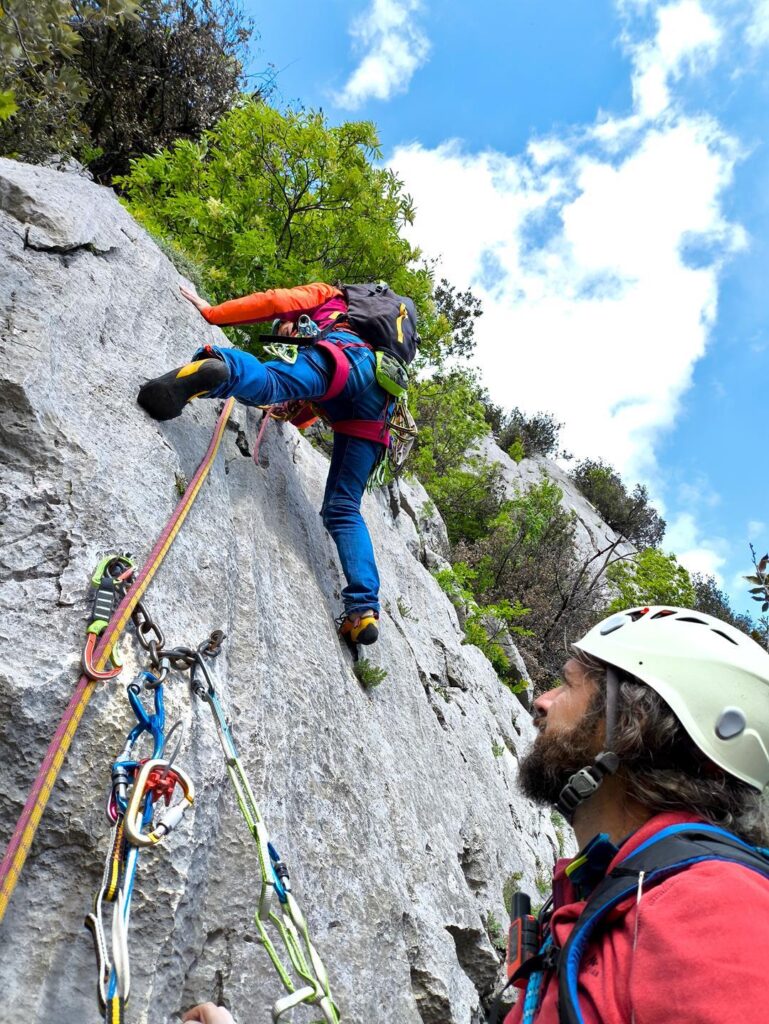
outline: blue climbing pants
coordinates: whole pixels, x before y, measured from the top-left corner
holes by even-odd
[[[381,451],[381,444],[370,440],[335,433],[330,467],[321,512],[324,524],[335,542],[347,584],[342,593],[345,613],[372,609],[379,612],[379,577],[371,539],[361,512],[361,503],[368,477]],[[230,377],[226,383],[211,392],[209,397],[234,397],[248,405],[270,405],[293,400],[317,401],[327,391],[333,370],[329,355],[310,346],[300,349],[294,365],[278,361],[262,363],[254,356],[236,349],[215,348],[228,365]],[[345,390],[336,398],[319,404],[332,422],[353,419],[377,420],[383,418],[389,407],[389,396],[376,382],[374,353],[365,346],[344,350],[351,367]],[[352,336],[332,331],[326,341],[350,341]]]

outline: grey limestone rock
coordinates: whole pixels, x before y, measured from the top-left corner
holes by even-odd
[[[587,558],[616,544],[617,555],[632,555],[635,551],[634,547],[618,535],[606,524],[592,504],[584,497],[565,470],[554,461],[540,456],[524,459],[518,464],[512,459],[488,436],[481,441],[476,452],[486,461],[498,463],[504,485],[509,493],[524,490],[538,483],[543,475],[558,485],[563,495],[561,502],[562,507],[574,516],[576,546],[581,557]]]
[[[456,613],[421,560],[424,551],[443,552],[441,526],[408,487],[396,517],[388,492],[366,497],[363,507],[379,557],[384,607],[381,641],[368,655],[389,674],[377,690],[363,690],[333,628],[342,584],[336,553],[318,514],[328,462],[292,426],[275,424],[265,437],[262,469],[247,456],[258,426],[258,414],[239,406],[210,475],[144,600],[171,644],[198,644],[216,626],[228,635],[212,673],[271,837],[287,864],[345,1021],[358,1024],[473,1024],[498,978],[499,956],[488,937],[493,919],[504,924],[503,886],[513,878],[533,891],[538,865],[551,865],[558,842],[551,816],[520,797],[516,785],[518,759],[535,733],[528,715],[476,648],[462,644]],[[75,683],[90,604],[86,584],[101,555],[116,548],[133,551],[141,564],[178,501],[177,481],[191,477],[209,442],[216,416],[215,403],[196,401],[177,420],[157,425],[134,404],[139,383],[185,361],[202,342],[227,342],[178,295],[179,274],[109,191],[74,175],[0,160],[0,433],[4,483],[0,500],[0,838],[6,842]],[[132,989],[126,1024],[165,1024],[195,1001],[223,1000],[243,1024],[265,1021],[281,988],[252,925],[258,887],[255,847],[233,799],[211,717],[179,673],[166,686],[167,720],[185,725],[178,761],[196,781],[197,801],[177,830],[140,859],[131,920]],[[109,833],[103,807],[111,766],[133,721],[124,690],[146,663],[130,627],[121,643],[126,664],[120,679],[99,685],[81,723],[0,930],[0,1023],[98,1020],[95,958],[83,919],[100,884]],[[317,1017],[298,1009],[295,1022]]]

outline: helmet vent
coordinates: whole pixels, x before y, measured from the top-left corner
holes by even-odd
[[[712,633],[713,632],[721,636],[728,641],[734,645],[738,647],[738,642],[728,635],[722,631],[717,629],[712,629]]]
[[[675,614],[673,610],[668,609],[664,609],[655,613],[651,618],[656,619],[667,617],[671,615]]]
[[[622,627],[629,621],[625,614],[618,614],[603,622],[600,627],[600,635],[604,636]]]
[[[704,620],[691,616],[680,616],[677,621],[685,622],[689,622],[698,624],[707,625],[707,624]]]

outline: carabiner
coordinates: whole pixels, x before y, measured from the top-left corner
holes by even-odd
[[[137,681],[127,686],[127,693],[129,701],[138,721],[136,726],[129,732],[128,742],[132,748],[143,731],[149,732],[153,740],[153,749],[152,758],[158,758],[162,754],[165,741],[164,733],[165,721],[165,712],[163,696],[163,689],[161,685],[149,685],[154,691],[154,713],[148,713],[142,704],[139,695],[141,691],[141,684]],[[157,682],[156,677],[150,673],[142,671],[136,679],[145,679],[145,686],[150,678],[153,683]]]
[[[118,596],[123,591],[118,587],[125,582],[134,570],[134,563],[129,553],[119,553],[106,556],[102,559],[92,575],[91,582],[96,591],[93,600],[90,620],[87,629],[87,640],[81,659],[82,671],[92,680],[106,680],[116,677],[122,669],[123,663],[116,643],[113,647],[110,657],[113,668],[97,670],[93,664],[93,654],[98,639],[107,627],[116,607]]]
[[[147,847],[155,845],[159,842],[178,825],[186,811],[194,803],[194,784],[187,774],[177,766],[169,767],[169,762],[160,758],[153,758],[144,763],[135,780],[124,819],[125,834],[128,842],[137,847]],[[168,801],[176,784],[182,789],[183,799],[180,803],[171,806],[151,832],[146,834],[142,832],[143,807],[145,798],[153,792],[153,787],[158,783],[161,771],[165,769],[168,776],[160,779],[161,793]],[[174,786],[167,787],[172,781]]]
[[[88,634],[85,647],[81,657],[81,665],[83,672],[89,679],[102,681],[114,678],[121,673],[123,665],[116,644],[112,647],[111,658],[114,667],[110,669],[99,670],[95,668],[92,661],[97,639],[106,627],[107,623],[103,622],[93,623],[88,627]],[[93,627],[98,627],[98,630]]]

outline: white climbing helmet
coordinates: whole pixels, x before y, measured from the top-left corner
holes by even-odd
[[[635,677],[651,687],[666,701],[698,748],[722,769],[762,791],[769,783],[769,654],[750,637],[712,616],[690,610],[668,607],[630,608],[597,624],[573,647]]]

